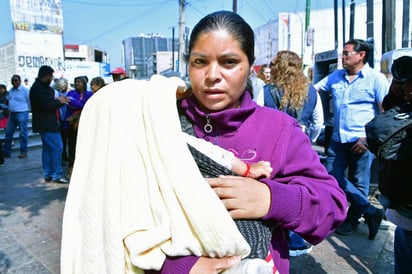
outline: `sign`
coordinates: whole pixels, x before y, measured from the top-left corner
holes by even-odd
[[[55,71],[56,77],[59,77],[64,71],[64,57],[62,35],[51,33],[44,33],[21,31],[15,30],[15,51],[16,73],[20,75],[23,79],[27,78],[32,83],[37,76],[39,68],[43,65],[50,65]]]
[[[65,61],[65,71],[63,77],[67,79],[70,84],[74,84],[74,78],[80,76],[87,76],[90,84],[91,79],[98,76],[102,77],[105,81],[107,83],[111,82],[112,80],[110,73],[110,65],[107,63],[90,62],[78,61]]]
[[[10,0],[11,17],[14,29],[14,30],[19,31],[44,32],[62,34],[63,32],[63,22],[62,5],[61,0],[46,0],[38,1],[16,0]]]

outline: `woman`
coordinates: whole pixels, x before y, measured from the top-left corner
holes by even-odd
[[[68,104],[65,116],[64,129],[67,130],[68,141],[69,163],[69,174],[71,171],[74,163],[75,157],[75,152],[77,136],[78,124],[80,117],[81,112],[84,106],[87,101],[94,93],[87,91],[87,79],[83,76],[78,76],[74,80],[75,89],[68,92],[67,95],[70,100],[69,104]]]
[[[105,86],[105,82],[103,78],[101,77],[95,77],[91,80],[90,85],[91,89],[93,93],[95,93],[100,89]]]
[[[311,138],[311,140],[316,140],[319,135],[323,122],[323,114],[321,109],[319,110],[322,101],[318,100],[317,93],[313,86],[309,84],[307,79],[302,69],[302,60],[295,52],[284,50],[277,53],[272,63],[270,85],[266,85],[264,89],[264,98],[265,106],[267,106],[281,110],[296,118],[301,126],[303,131],[307,133]]]
[[[264,89],[264,97],[265,105],[285,112],[296,119],[301,126],[304,132],[314,140],[318,137],[321,128],[323,124],[323,115],[315,115],[320,112],[315,112],[317,105],[321,106],[321,101],[317,97],[317,93],[313,86],[309,84],[307,79],[302,69],[302,60],[295,52],[284,50],[278,52],[272,62],[271,71],[272,77],[269,85],[266,85]],[[298,235],[291,231],[289,234],[289,252],[290,256],[297,256],[309,253],[313,247],[307,243]],[[317,129],[314,137],[312,138],[310,129]],[[322,119],[315,119],[315,117],[322,117]]]
[[[220,11],[206,16],[194,27],[190,39],[188,56],[189,76],[193,91],[193,96],[181,101],[181,106],[188,120],[192,122],[195,135],[234,152],[236,156],[249,163],[264,160],[269,161],[273,169],[271,178],[258,180],[241,177],[224,176],[207,181],[226,207],[233,219],[261,219],[275,222],[271,243],[270,254],[279,273],[289,273],[288,246],[285,236],[285,230],[292,230],[299,234],[312,244],[319,243],[344,220],[347,206],[345,195],[339,187],[335,179],[329,175],[321,164],[317,155],[311,148],[310,142],[294,119],[283,113],[269,108],[259,107],[252,100],[246,89],[249,77],[253,71],[254,53],[254,33],[248,24],[237,14],[226,11]],[[162,273],[217,273],[234,265],[239,261],[239,257],[214,258],[190,256],[167,258],[162,269]]]
[[[64,119],[66,116],[67,105],[65,104],[59,108],[61,133],[63,145],[62,160],[64,161],[68,161],[68,150],[67,152],[68,146],[68,129],[64,129]],[[68,80],[64,78],[55,78],[52,87],[54,88],[55,92],[55,96],[56,98],[60,96],[66,96],[68,92]]]
[[[260,68],[258,73],[257,76],[259,78],[265,82],[265,84],[269,83],[271,78],[271,69],[268,64],[263,64]]]
[[[0,129],[5,129],[7,125],[9,113],[8,106],[8,94],[6,85],[2,84],[0,84]],[[3,141],[4,140],[0,139],[0,165],[4,165],[3,145]]]
[[[9,113],[8,106],[8,94],[6,85],[2,84],[0,84],[0,129],[5,129],[7,125]]]

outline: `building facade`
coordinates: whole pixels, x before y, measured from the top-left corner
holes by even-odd
[[[64,71],[63,41],[62,37],[63,29],[63,20],[61,0],[34,1],[14,0],[9,1],[14,40],[0,47],[0,62],[5,64],[5,69],[0,70],[0,82],[9,83],[10,77],[14,74],[18,74],[24,79],[28,79],[30,84],[34,81],[37,76],[38,70],[42,65],[50,65],[58,73]]]
[[[318,53],[335,50],[335,22],[333,9],[323,9],[321,10],[312,10],[310,14],[310,24],[307,32],[305,29],[305,13],[279,13],[278,19],[269,22],[255,29],[256,38],[255,47],[256,60],[255,64],[260,65],[268,63],[279,50],[291,50],[302,56],[306,65],[313,65],[314,60],[314,56]],[[382,35],[382,18],[383,13],[382,9],[383,5],[382,0],[375,0],[373,10],[374,15],[373,26],[374,50],[374,67],[379,69],[382,55],[382,39],[386,39]],[[354,20],[354,38],[367,40],[367,8],[366,3],[356,4]],[[344,42],[349,41],[350,21],[350,8],[348,4],[344,11],[346,20],[343,20],[342,10],[339,8],[338,15],[337,51],[341,52]],[[402,48],[402,26],[403,22],[402,9],[403,0],[394,0],[396,3],[395,19],[393,26],[396,34],[395,45],[396,48]],[[412,15],[412,9],[409,9],[410,19]],[[411,25],[408,30],[412,30]]]
[[[163,72],[158,69],[167,70],[177,66],[172,63],[177,62],[176,53],[178,50],[178,39],[174,40],[174,46],[172,42],[174,39],[151,34],[153,35],[142,35],[125,39],[122,43],[125,68],[127,74],[133,78],[140,79],[149,79],[154,74],[159,74]],[[163,64],[169,64],[167,68]],[[161,68],[156,64],[162,64]],[[161,54],[157,54],[158,52],[162,52]],[[166,54],[163,52],[169,52]]]
[[[61,0],[46,0],[42,1],[26,0],[8,0],[7,5],[10,10],[10,17],[7,21],[11,19],[12,31],[11,41],[0,46],[0,83],[3,83],[10,87],[10,79],[13,74],[18,74],[23,79],[27,79],[30,86],[37,76],[38,70],[42,65],[50,65],[55,71],[55,77],[66,77],[72,84],[74,76],[83,75],[90,77],[100,76],[104,77],[106,81],[111,81],[110,71],[109,58],[105,50],[85,45],[63,45],[63,13]]]

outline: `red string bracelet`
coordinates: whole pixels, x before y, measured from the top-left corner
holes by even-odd
[[[247,168],[243,175],[243,177],[248,177],[250,174],[250,169],[251,167],[249,163],[246,163],[246,166]]]

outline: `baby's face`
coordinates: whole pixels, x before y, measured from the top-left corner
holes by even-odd
[[[2,88],[0,88],[0,94],[5,94],[6,93],[6,89]]]

